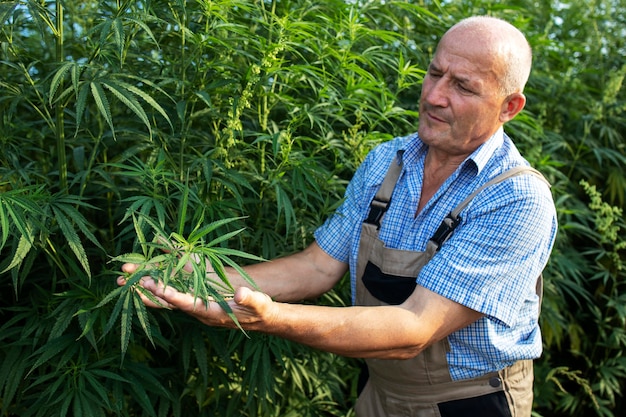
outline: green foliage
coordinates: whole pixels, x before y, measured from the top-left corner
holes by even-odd
[[[571,291],[558,293],[559,298],[553,297],[553,308],[559,312],[559,317],[552,317],[553,322],[544,327],[548,349],[539,368],[540,379],[546,382],[540,385],[552,395],[541,396],[547,409],[558,410],[565,415],[584,415],[592,412],[598,415],[614,415],[613,410],[620,410],[624,378],[626,374],[626,359],[623,355],[626,339],[626,323],[624,269],[623,259],[626,242],[621,235],[626,225],[622,210],[603,201],[597,187],[583,180],[579,183],[589,198],[588,204],[570,211],[565,231],[570,240],[581,239],[585,244],[580,244],[577,254],[580,259],[571,266],[564,257],[573,254],[557,251],[549,269],[558,280],[552,283],[551,291],[557,290],[569,276],[572,281],[568,285]],[[568,310],[567,300],[575,302],[576,308]]]
[[[138,299],[137,280],[158,262],[161,278],[180,289],[195,288],[200,298],[220,298],[229,288],[221,267],[257,260],[250,253],[269,258],[304,248],[312,239],[312,232],[339,203],[347,179],[374,143],[408,131],[416,118],[414,92],[423,75],[424,58],[407,45],[409,31],[420,22],[437,20],[424,8],[398,3],[391,12],[376,3],[360,9],[341,2],[228,2],[2,2],[0,37],[2,174],[0,204],[2,284],[12,291],[2,293],[2,335],[1,414],[8,415],[344,415],[350,406],[356,367],[349,361],[264,336],[205,328],[178,313],[147,310]],[[208,256],[217,275],[214,282],[197,281],[206,265],[192,262],[195,274],[180,269],[186,259],[176,257],[179,248],[190,256]],[[140,258],[142,266],[121,288],[114,284],[121,262]],[[345,301],[345,289],[320,301]],[[172,243],[163,254],[160,235]]]
[[[295,252],[311,242],[313,232],[336,207],[353,172],[374,144],[415,130],[420,83],[438,38],[452,22],[471,14],[486,13],[504,17],[527,33],[535,52],[535,65],[527,91],[528,107],[506,128],[524,154],[552,181],[560,225],[554,253],[546,271],[542,324],[545,352],[536,365],[536,414],[550,416],[616,416],[622,408],[626,363],[623,357],[626,318],[623,263],[624,151],[624,9],[614,0],[564,2],[450,2],[273,0],[269,1],[51,1],[15,0],[0,2],[0,286],[0,416],[118,415],[123,416],[239,415],[312,416],[350,415],[358,371],[355,362],[263,335],[207,328],[178,312],[145,309],[134,285],[144,272],[128,275],[126,287],[115,284],[122,261],[139,260],[144,271],[159,263],[159,277],[180,289],[199,288],[199,298],[220,297],[229,289],[221,268]],[[198,281],[207,265],[190,262],[196,273],[184,272],[178,248],[193,256],[208,256],[217,276],[214,282]],[[349,302],[349,287],[344,283],[316,302],[339,305]]]

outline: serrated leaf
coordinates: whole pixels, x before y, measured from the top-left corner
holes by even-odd
[[[134,399],[138,401],[144,411],[148,413],[151,416],[156,417],[152,402],[147,394],[142,380],[137,380],[133,378],[133,381],[130,385],[131,391],[132,389]]]
[[[137,282],[140,278],[140,276],[134,273],[127,281],[125,285],[117,288],[107,295],[95,308],[97,308],[111,301],[115,297],[113,296],[118,296],[117,301],[110,315],[106,325],[103,331],[103,336],[107,334],[113,326],[120,314],[122,310],[125,297],[132,291],[133,281]]]
[[[60,408],[60,415],[62,416],[66,416],[69,410],[69,408],[73,400],[73,397],[69,395],[64,399],[64,400]]]
[[[123,377],[116,373],[101,369],[95,368],[97,369],[92,369],[91,372],[95,375],[101,378],[104,378],[118,381],[123,382],[129,382],[129,380]]]
[[[122,305],[120,323],[120,328],[121,336],[120,340],[121,356],[122,360],[123,360],[129,344],[132,331],[133,307],[133,299],[134,295],[133,291],[129,291],[119,300],[123,300]]]
[[[168,115],[161,105],[148,94],[137,87],[133,85],[123,82],[117,81],[122,85],[129,91],[136,95],[140,97],[147,103],[155,110],[164,117],[170,126],[172,126],[170,119]],[[147,84],[155,88],[154,84],[144,79],[141,79],[140,82]],[[159,91],[164,92],[160,89],[159,87]]]
[[[193,346],[195,354],[196,361],[201,374],[205,383],[208,379],[208,361],[207,363],[208,354],[204,340],[202,332],[194,332],[192,339]]]
[[[161,266],[158,265],[171,263],[172,261],[176,259],[175,255],[168,253],[162,253],[153,257],[152,257],[142,264],[146,266],[145,271],[150,272],[155,268],[148,268],[148,266],[153,265],[159,266],[157,269]]]
[[[230,256],[234,256],[256,261],[266,261],[265,259],[256,255],[244,252],[236,249],[226,248],[219,248],[218,256],[223,256],[225,257]],[[210,251],[215,252],[216,250],[211,247]]]
[[[93,324],[98,320],[98,315],[89,311],[79,310],[76,314],[80,326],[82,331],[80,335],[77,340],[85,337],[91,345],[96,353],[98,353],[98,347],[93,330]]]
[[[224,263],[225,262],[230,266],[235,269],[244,280],[253,288],[257,290],[260,290],[256,283],[254,281],[244,269],[231,259],[226,257],[223,258]]]
[[[224,234],[205,244],[204,246],[209,247],[217,246],[220,243],[228,240],[233,237],[242,232],[246,228],[243,228],[230,232]]]
[[[197,230],[194,230],[190,235],[188,239],[189,241],[194,242],[198,240],[207,234],[218,228],[231,222],[245,218],[246,217],[235,217],[233,218],[228,218],[219,220],[212,222],[205,226]]]
[[[125,38],[124,31],[124,26],[121,18],[115,18],[112,22],[112,29],[114,40],[116,45],[119,49],[119,54],[121,58],[124,54],[124,42]]]
[[[139,219],[146,222],[153,229],[155,236],[167,236],[167,234],[159,224],[155,223],[153,219],[146,215],[140,214],[137,217],[137,222],[139,222]],[[140,240],[140,243],[143,242],[145,243],[147,241],[145,238]],[[142,235],[143,237],[143,232]]]
[[[37,24],[39,28],[40,33],[45,33],[49,30],[52,32],[53,36],[58,37],[58,31],[49,13],[50,13],[44,6],[38,2],[33,1],[26,2],[31,16]]]
[[[138,293],[134,292],[133,297],[134,305],[136,314],[142,328],[153,346],[154,346],[154,341],[152,335],[148,314],[145,305],[141,299]]]
[[[4,270],[0,271],[0,274],[4,273],[12,269],[20,264],[27,255],[32,247],[31,241],[22,234],[19,239],[18,245],[13,257],[10,263]],[[14,277],[13,284],[16,292],[18,288],[17,283]]]
[[[88,222],[83,215],[79,212],[75,206],[85,207],[91,209],[95,209],[97,208],[81,201],[77,198],[73,197],[72,198],[62,197],[53,202],[54,206],[59,210],[65,213],[67,218],[72,219],[72,223],[77,226],[83,235],[96,246],[103,251],[106,251],[100,243],[89,229]]]
[[[118,287],[113,290],[106,295],[94,308],[95,309],[99,308],[107,304],[115,298],[120,296],[120,293],[126,290],[126,285],[130,285],[128,281],[124,287]]]
[[[8,239],[10,226],[9,222],[9,218],[6,213],[4,208],[4,204],[2,200],[0,200],[0,227],[2,234],[0,245],[0,250],[2,250]]]
[[[16,210],[19,206],[19,199],[13,199],[8,201],[5,207],[6,207],[10,217],[13,219],[13,223],[20,233],[24,237],[28,239],[31,244],[32,242],[32,236],[31,227],[28,221],[21,211]]]
[[[141,105],[137,100],[136,97],[127,90],[114,81],[108,80],[102,80],[102,85],[110,91],[128,108],[142,121],[149,131],[151,131],[151,125],[147,115]]]
[[[52,105],[54,100],[55,95],[57,90],[63,82],[65,76],[75,64],[72,62],[66,62],[59,67],[56,71],[51,81],[49,92],[49,104]]]
[[[134,229],[137,236],[138,241],[141,246],[144,256],[147,257],[150,255],[149,246],[145,243],[146,241],[145,236],[138,217],[133,212],[132,216]],[[143,216],[140,217],[143,218]]]
[[[197,270],[202,263],[196,262],[193,258],[193,254],[187,251],[183,251],[182,255],[178,258],[175,264],[173,271],[172,271],[174,275],[178,275],[182,271],[184,271],[188,263],[196,270]]]
[[[52,208],[55,214],[55,218],[60,228],[62,233],[71,249],[82,266],[89,278],[91,278],[91,273],[88,259],[86,253],[78,235],[74,229],[73,224],[58,207],[54,206]]]
[[[106,388],[95,378],[91,371],[87,370],[83,370],[80,374],[80,378],[85,380],[85,384],[84,385],[88,392],[91,392],[97,394],[100,400],[98,403],[96,400],[95,404],[109,408],[110,404],[108,392]]]
[[[154,303],[159,306],[166,309],[171,309],[168,306],[163,304],[152,292],[147,290],[143,287],[139,286],[135,289],[138,291],[147,298]]]
[[[119,262],[137,264],[145,264],[146,260],[146,259],[145,255],[137,253],[126,253],[112,258],[111,261],[115,262]]]
[[[32,373],[36,369],[43,364],[47,362],[59,353],[66,350],[75,343],[74,335],[65,335],[49,341],[32,354],[32,357],[37,359],[30,369],[28,374]]]
[[[95,27],[92,30],[89,35],[97,30],[100,30],[100,37],[99,39],[100,47],[103,48],[107,45],[108,41],[107,40],[109,35],[111,31],[111,28],[113,21],[112,19],[103,19],[103,21]]]
[[[0,22],[4,25],[5,23],[13,13],[13,12],[19,4],[21,3],[17,1],[13,1],[11,2],[4,2],[0,3]]]
[[[91,92],[99,112],[104,118],[110,129],[112,133],[113,138],[116,139],[115,131],[112,118],[111,111],[108,99],[100,83],[96,82],[91,82],[90,85]]]
[[[78,64],[76,64],[71,67],[71,79],[73,88],[75,93],[78,94],[80,82],[80,77],[83,71],[83,66]]]
[[[154,200],[152,198],[143,196],[138,196],[134,197],[125,198],[124,202],[131,202],[131,203],[126,210],[124,215],[118,224],[121,224],[130,218],[134,214],[144,211],[143,207],[148,206],[147,212],[149,212],[151,208],[154,204]],[[126,169],[125,167],[121,169]]]
[[[280,217],[282,211],[284,211],[285,219],[285,226],[287,230],[290,230],[292,221],[295,221],[296,217],[291,201],[286,192],[285,192],[278,184],[274,186],[275,190],[277,201],[278,216]]]
[[[129,21],[142,28],[146,33],[153,43],[158,46],[158,42],[150,28],[146,23],[145,21],[136,19],[132,16],[128,16],[125,18],[128,22]],[[142,19],[148,19],[151,17],[149,16],[142,16]]]
[[[219,294],[217,294],[214,301],[218,303],[220,306],[227,314],[233,321],[240,331],[247,337],[249,337],[247,332],[243,328],[236,317],[227,301]]]
[[[54,339],[61,336],[67,328],[71,322],[72,318],[74,317],[74,313],[71,308],[71,300],[68,299],[63,301],[53,312],[52,315],[56,318],[53,326],[48,337],[48,340]]]
[[[23,380],[27,364],[26,358],[22,357],[22,350],[18,347],[12,347],[4,351],[5,355],[0,367],[0,392],[2,400],[2,407],[0,411],[5,414],[13,399],[22,380]]]

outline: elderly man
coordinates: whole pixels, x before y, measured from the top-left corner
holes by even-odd
[[[532,404],[532,359],[540,356],[542,345],[538,323],[541,275],[550,254],[557,229],[555,209],[548,185],[538,172],[531,169],[503,130],[503,125],[517,115],[525,105],[523,90],[531,69],[531,49],[522,33],[505,21],[489,17],[472,17],[459,22],[442,37],[422,84],[418,133],[380,144],[368,156],[348,186],[344,204],[315,232],[315,242],[300,253],[245,268],[263,292],[251,290],[236,273],[230,273],[237,290],[230,305],[244,329],[267,333],[341,355],[365,358],[368,371],[356,405],[356,416],[530,416]],[[233,322],[216,303],[194,303],[194,297],[144,278],[143,286],[169,307],[181,309],[209,326],[234,326]],[[332,307],[297,304],[300,300],[314,298],[329,290],[350,270],[354,306]],[[127,263],[122,270],[132,273],[137,266]],[[145,297],[145,304],[156,306]]]

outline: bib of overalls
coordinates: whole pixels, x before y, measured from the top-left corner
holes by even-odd
[[[355,411],[357,417],[451,417],[494,416],[530,417],[532,405],[533,368],[530,360],[519,361],[509,368],[473,379],[452,381],[446,356],[450,348],[447,338],[435,343],[413,358],[404,360],[384,359],[365,359],[369,375],[367,382],[357,400]],[[424,252],[410,251],[388,248],[378,237],[378,232],[387,207],[379,210],[384,203],[388,206],[393,189],[401,171],[401,165],[394,160],[371,206],[379,213],[375,216],[371,216],[362,225],[357,264],[356,305],[366,306],[397,305],[405,301],[412,293],[416,286],[416,278],[422,268],[436,253],[440,245],[446,240],[452,229],[438,242],[430,240]],[[489,182],[471,195],[450,214],[458,217],[459,213],[479,191],[490,185],[512,176],[528,171],[536,175],[542,175],[528,167],[517,167]],[[493,401],[500,403],[493,412],[474,404],[476,414],[465,406],[464,400],[478,397],[487,398],[493,395]]]

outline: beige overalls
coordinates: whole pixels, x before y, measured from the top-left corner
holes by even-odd
[[[463,417],[530,417],[533,397],[533,369],[531,360],[519,361],[509,368],[472,379],[460,381],[452,381],[449,373],[446,353],[449,349],[447,338],[434,344],[415,357],[407,360],[366,359],[369,375],[367,382],[359,396],[355,408],[357,417],[450,417],[454,416]],[[413,291],[419,271],[434,255],[458,223],[460,212],[476,194],[486,187],[515,175],[529,173],[543,177],[538,171],[528,167],[517,167],[502,174],[478,189],[456,208],[446,219],[430,241],[424,253],[387,248],[378,238],[378,230],[402,167],[394,160],[373,202],[369,218],[363,223],[357,268],[356,304],[368,306],[401,304]],[[538,279],[537,290],[541,293],[541,279]]]

